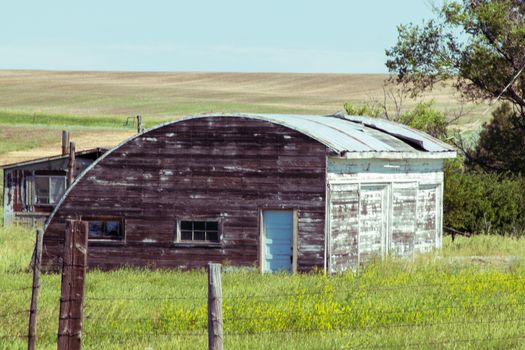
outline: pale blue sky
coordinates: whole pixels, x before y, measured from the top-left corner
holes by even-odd
[[[128,1],[94,0],[86,1],[62,0],[32,1],[4,0],[0,12],[0,69],[105,70],[136,71],[197,71],[377,73],[386,72],[384,50],[395,43],[397,24],[411,22],[418,23],[432,15],[428,0],[326,0],[322,1],[276,0],[253,1],[245,0]]]

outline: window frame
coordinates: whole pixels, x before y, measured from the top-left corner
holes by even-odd
[[[123,244],[126,242],[125,219],[121,217],[107,216],[92,216],[88,217],[82,218],[82,221],[86,221],[88,224],[88,241],[91,243],[95,243],[99,242],[102,243],[119,244]],[[111,237],[111,236],[92,238],[89,237],[89,222],[95,222],[97,221],[102,222],[104,226],[108,222],[118,222],[120,227],[120,238],[116,239]]]
[[[223,228],[222,221],[218,218],[212,218],[208,217],[204,218],[192,218],[185,217],[181,218],[178,218],[176,224],[175,240],[174,244],[178,245],[193,246],[222,246],[222,238]],[[217,222],[217,241],[211,240],[182,240],[182,235],[181,224],[183,221],[198,222]],[[193,227],[191,231],[196,231]],[[204,230],[205,234],[206,236],[206,230]]]
[[[67,179],[65,175],[54,175],[38,174],[33,175],[33,192],[32,205],[37,206],[56,206],[60,201],[60,200],[64,195],[67,189]],[[59,178],[63,180],[64,185],[62,194],[58,200],[52,203],[51,200],[52,193],[51,190],[51,182],[53,178]],[[37,191],[38,191],[37,180],[39,178],[47,178],[48,188],[47,190],[48,192],[47,198],[48,202],[44,203],[39,202],[38,198],[39,198]]]

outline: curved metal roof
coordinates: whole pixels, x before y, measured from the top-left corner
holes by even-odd
[[[297,115],[263,114],[223,113],[211,113],[194,115],[159,125],[144,131],[125,140],[105,153],[88,167],[76,178],[74,183],[66,191],[46,221],[45,230],[69,193],[84,176],[101,161],[129,142],[151,131],[170,125],[193,119],[214,117],[218,118],[231,117],[255,119],[275,123],[300,132],[322,143],[336,153],[347,158],[402,158],[451,158],[456,156],[455,150],[449,145],[421,132],[399,124],[380,119],[357,116],[324,115]]]
[[[422,153],[450,153],[441,155],[445,158],[453,156],[450,152],[456,153],[453,147],[422,132],[400,124],[381,119],[357,116],[346,116],[332,115],[328,116],[314,115],[252,114],[222,113],[211,113],[191,116],[168,124],[175,123],[185,120],[197,118],[222,117],[238,117],[262,120],[278,124],[300,132],[324,144],[337,154],[351,156],[349,153],[355,154],[364,152],[385,153],[416,153],[424,157]]]

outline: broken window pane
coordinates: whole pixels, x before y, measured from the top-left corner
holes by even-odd
[[[108,236],[115,237],[119,237],[120,235],[120,222],[116,221],[107,221],[105,224],[105,234]]]
[[[49,204],[49,179],[48,177],[44,177],[38,176],[39,177],[35,177],[35,183],[36,203],[39,204]]]
[[[87,219],[88,223],[88,236],[90,239],[107,240],[122,240],[123,238],[122,221],[116,220],[98,219]]]
[[[103,228],[104,226],[102,221],[89,221],[88,224],[88,237],[91,238],[99,238],[103,236],[104,230]]]
[[[49,192],[50,194],[49,199],[49,203],[51,204],[55,204],[59,202],[65,191],[65,178],[63,177],[51,177],[49,183],[50,183],[49,188]]]

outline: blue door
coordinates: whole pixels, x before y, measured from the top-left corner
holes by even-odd
[[[292,271],[293,241],[293,211],[289,210],[263,210],[264,248],[264,272],[270,272],[282,270],[288,271]]]

